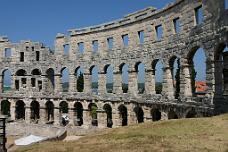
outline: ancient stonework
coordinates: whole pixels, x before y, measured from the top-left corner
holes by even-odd
[[[6,37],[0,37],[0,70],[1,74],[0,81],[0,85],[1,109],[8,102],[10,106],[8,114],[11,120],[25,119],[25,123],[37,123],[41,124],[50,123],[57,125],[63,124],[61,117],[62,113],[61,105],[65,104],[69,107],[67,111],[70,119],[69,125],[81,125],[87,127],[94,125],[101,128],[106,127],[115,127],[143,122],[179,118],[209,116],[221,113],[228,111],[228,89],[227,72],[228,66],[227,53],[222,53],[222,51],[228,44],[228,11],[225,7],[224,0],[179,0],[160,10],[149,8],[130,14],[119,20],[96,26],[80,29],[73,29],[69,30],[70,35],[57,34],[55,42],[55,47],[54,51],[44,46],[41,42],[23,41],[19,43],[13,43]],[[208,88],[205,94],[201,95],[196,95],[192,93],[191,77],[192,63],[192,57],[198,48],[203,48],[206,56],[206,83]],[[180,95],[176,99],[173,85],[172,64],[173,59],[180,59]],[[158,60],[161,60],[163,64],[163,89],[161,94],[156,94],[155,89],[155,66]],[[142,62],[145,66],[145,92],[139,95],[137,79],[137,65]],[[114,72],[113,93],[107,93],[106,82],[107,65],[112,65]],[[122,85],[121,69],[124,64],[128,65],[129,79],[128,92],[123,94]],[[91,85],[91,70],[94,66],[98,66],[98,93],[93,93]],[[76,72],[79,67],[83,68],[84,76],[84,89],[82,93],[77,90],[77,79]],[[4,91],[3,86],[4,71],[11,70],[12,83],[10,91]],[[69,71],[69,88],[68,92],[63,91],[62,82],[62,72],[66,67]],[[197,9],[202,7],[203,13],[203,22],[199,24],[197,20]],[[161,25],[164,32],[160,40],[157,39],[156,28]],[[180,32],[175,31],[175,21],[178,18],[180,22]],[[144,42],[140,43],[139,32],[144,32]],[[124,46],[123,39],[124,35],[128,35],[128,45]],[[69,55],[64,55],[64,47],[69,44]],[[11,50],[11,57],[6,58],[5,51],[10,48]],[[98,51],[93,51],[93,42],[98,42]],[[80,54],[79,47],[80,43],[84,45],[84,52]],[[113,47],[109,47],[109,39],[113,39]],[[92,113],[94,106],[96,111]],[[222,61],[220,56],[224,56]],[[2,110],[2,114],[7,114]]]

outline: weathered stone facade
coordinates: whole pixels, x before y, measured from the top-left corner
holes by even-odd
[[[223,50],[228,44],[228,11],[225,7],[224,0],[179,0],[161,10],[157,10],[153,8],[149,8],[126,16],[122,19],[105,24],[82,29],[75,29],[69,30],[70,35],[57,34],[55,44],[55,49],[53,53],[50,49],[37,42],[23,41],[20,43],[11,43],[6,37],[1,37],[0,41],[1,59],[0,68],[2,76],[0,78],[0,96],[2,102],[7,100],[10,104],[10,115],[12,120],[24,118],[26,122],[30,123],[34,122],[42,124],[47,123],[53,123],[59,126],[61,112],[60,105],[64,100],[68,105],[68,113],[71,125],[83,125],[86,127],[92,125],[91,108],[91,104],[96,105],[98,127],[106,127],[111,124],[114,127],[148,121],[163,119],[182,118],[200,116],[207,116],[228,111],[228,102],[226,78],[222,73],[227,69],[227,55],[223,56],[224,64],[219,58]],[[192,94],[191,81],[191,63],[189,62],[198,48],[203,48],[206,56],[206,82],[208,89],[205,95],[201,96],[195,96]],[[180,59],[180,95],[178,99],[174,98],[173,78],[170,63],[175,58]],[[155,94],[155,83],[154,68],[157,60],[161,60],[163,64],[163,90],[161,94]],[[140,63],[145,63],[145,91],[142,95],[138,93],[137,85],[137,71],[136,66]],[[121,86],[121,67],[125,62],[129,67],[129,84],[128,93],[123,93]],[[114,68],[114,80],[113,93],[107,93],[105,78],[107,65],[112,65]],[[99,72],[98,89],[98,94],[93,93],[91,87],[91,69],[95,64],[98,68]],[[12,90],[4,93],[2,84],[3,78],[3,72],[8,69],[12,72]],[[84,92],[78,92],[76,87],[77,79],[75,73],[79,66],[84,70]],[[63,92],[61,81],[62,77],[61,71],[65,68],[68,68],[70,73],[69,80],[69,92]],[[203,22],[197,25],[196,16],[196,9],[202,5],[203,13]],[[162,25],[163,31],[163,36],[161,40],[156,40],[156,26]],[[176,33],[173,21],[179,17],[180,22],[180,32]],[[11,47],[11,58],[5,58],[4,50]],[[124,47],[122,40],[123,35],[128,35],[128,46]],[[92,41],[98,41],[98,51],[93,52]],[[140,45],[139,32],[144,31],[144,43]],[[64,55],[64,45],[70,45],[69,55]],[[84,53],[80,53],[78,44],[83,42],[84,46]],[[109,49],[108,38],[113,38],[113,48]],[[109,117],[106,108],[111,111]],[[22,113],[18,115],[18,110]]]

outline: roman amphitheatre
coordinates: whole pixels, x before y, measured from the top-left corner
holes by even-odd
[[[1,115],[7,117],[8,122],[7,126],[12,129],[8,134],[24,134],[30,132],[36,134],[40,128],[53,128],[53,136],[65,130],[82,134],[86,132],[93,132],[101,129],[114,128],[119,128],[123,126],[134,126],[140,123],[162,123],[172,119],[178,119],[206,117],[222,114],[228,112],[228,55],[227,51],[228,41],[228,10],[225,6],[225,0],[178,0],[161,9],[151,7],[126,15],[121,19],[99,25],[78,29],[68,29],[69,35],[58,33],[56,34],[54,51],[40,42],[24,41],[13,43],[8,37],[0,36],[0,70],[1,74],[0,81],[0,89]],[[198,64],[193,62],[194,56],[200,48],[205,54],[206,71],[205,88],[202,92],[197,92],[194,68]],[[157,72],[156,68],[158,63],[162,64],[161,88],[159,90],[158,84],[155,79]],[[107,83],[107,77],[111,71],[113,79],[112,83]],[[124,83],[124,71],[127,67],[128,82]],[[69,83],[63,82],[65,71],[67,71]],[[4,79],[11,79],[11,86],[5,86]],[[143,64],[143,84],[139,82],[142,76],[138,73],[142,70]],[[173,68],[176,62],[178,68]],[[60,132],[54,129],[60,128]],[[62,117],[66,116],[67,120]]]

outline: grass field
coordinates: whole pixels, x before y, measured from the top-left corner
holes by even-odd
[[[217,151],[228,152],[228,114],[223,115],[210,118],[188,119],[154,122],[146,123],[134,126],[131,126],[113,129],[108,129],[103,131],[99,133],[89,135],[80,139],[76,141],[70,142],[46,142],[38,144],[33,145],[29,147],[25,147],[17,149],[16,151],[21,152],[154,152],[161,152],[165,151],[170,152],[185,152],[189,151],[194,152],[196,151],[201,152],[209,152],[207,151],[215,152]]]

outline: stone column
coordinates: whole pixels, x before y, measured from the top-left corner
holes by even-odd
[[[11,100],[10,109],[11,120],[16,120],[15,111],[16,113],[15,108],[15,103],[16,102],[12,101]]]
[[[59,74],[55,75],[55,93],[59,93],[62,92],[61,78],[61,76],[62,75]]]
[[[104,73],[99,73],[98,78],[98,93],[101,94],[102,94],[106,93],[106,74]]]
[[[150,108],[146,107],[147,108],[143,109],[144,113],[144,122],[151,122],[152,120],[151,112]]]
[[[91,89],[92,88],[91,85],[91,75],[90,74],[84,73],[84,92],[87,93],[91,93],[92,92]]]
[[[54,125],[60,125],[60,115],[59,108],[55,107],[54,110]]]
[[[40,117],[39,124],[45,124],[47,121],[46,113],[46,109],[42,107],[40,109]]]
[[[128,125],[132,125],[137,124],[137,118],[136,113],[132,110],[131,112],[129,109],[128,114]]]
[[[163,78],[163,90],[164,94],[166,94],[169,98],[173,99],[174,97],[174,91],[172,75],[172,71],[170,67],[166,67],[165,69],[164,67]]]
[[[74,126],[74,122],[75,118],[74,113],[74,109],[73,108],[69,108],[68,112],[68,116],[70,120],[69,123],[69,125]]]
[[[77,84],[76,77],[74,74],[70,74],[69,77],[69,92],[76,92],[76,88]]]
[[[30,122],[31,118],[31,107],[28,106],[28,108],[26,105],[25,110],[25,121],[26,123],[30,123],[31,121]]]
[[[190,76],[191,70],[190,72],[191,67],[187,65],[183,65],[181,69],[180,82],[180,96],[183,97],[192,97],[192,93],[191,78],[191,74]]]
[[[111,116],[113,116],[112,121],[113,119],[113,128],[119,127],[122,126],[121,117],[120,119],[119,111],[117,109],[113,109],[112,111],[113,115]]]
[[[137,95],[139,91],[138,90],[138,85],[137,76],[137,72],[135,71],[129,71],[129,84],[128,89],[129,93],[134,94],[132,95]]]
[[[86,109],[83,109],[83,125],[86,129],[87,128],[91,126],[92,119],[90,115],[90,110]]]
[[[156,94],[155,89],[155,79],[154,70],[147,70],[145,73],[145,90],[147,94]]]
[[[119,94],[123,93],[122,88],[122,76],[120,72],[115,72],[113,75],[113,93],[118,94]]]
[[[98,112],[97,113],[98,127],[101,128],[106,128],[107,126],[107,116],[105,110],[101,109],[100,109],[96,111]]]

